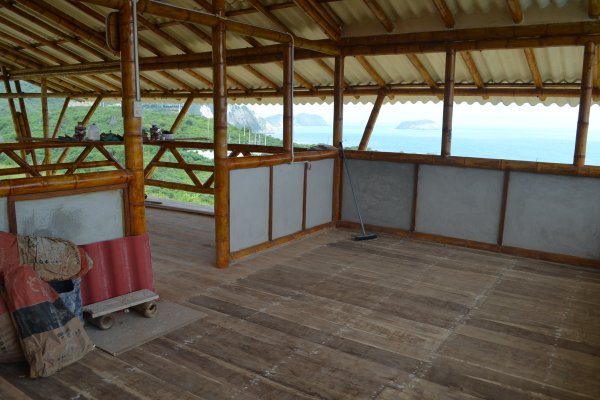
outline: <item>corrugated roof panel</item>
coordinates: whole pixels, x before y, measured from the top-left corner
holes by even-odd
[[[483,80],[488,83],[513,83],[532,82],[532,76],[528,66],[526,58],[522,49],[515,49],[513,50],[487,50],[479,52],[472,52],[471,54],[476,65],[479,70]]]
[[[344,70],[345,79],[353,85],[362,85],[373,84],[375,83],[372,77],[366,70],[356,59],[353,55],[352,57],[345,57],[345,61]]]
[[[429,53],[419,54],[419,58],[427,70],[437,83],[443,83],[445,79],[445,62],[446,58],[445,53],[441,53]]]
[[[190,30],[186,27],[181,25],[174,25],[161,29],[167,34],[193,52],[198,53],[212,51],[212,46],[206,41],[198,35]],[[210,36],[210,32],[208,35]]]
[[[553,82],[557,83],[564,82],[572,83],[581,81],[581,75],[582,71],[584,50],[583,46],[577,47],[555,47],[535,49],[534,51],[543,82]]]
[[[294,62],[295,71],[311,82],[315,86],[328,86],[333,84],[333,80],[331,76],[315,61],[311,60],[305,60],[301,61]]]

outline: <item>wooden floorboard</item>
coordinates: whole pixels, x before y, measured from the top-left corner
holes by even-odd
[[[21,364],[0,365],[0,399],[39,399],[372,399],[381,400],[449,399],[462,400],[489,399],[600,399],[600,271],[384,235],[373,241],[353,242],[351,231],[331,229],[239,261],[224,271],[214,268],[214,219],[187,213],[148,209],[148,220],[157,290],[161,297],[203,311],[208,317],[114,358],[96,349],[81,361],[48,378],[34,381],[26,378],[27,368]]]

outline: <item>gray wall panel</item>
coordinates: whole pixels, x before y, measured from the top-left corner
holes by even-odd
[[[504,245],[513,246],[543,251],[597,259],[600,257],[600,179],[514,172],[511,176],[505,226]]]
[[[332,208],[333,176],[333,169],[334,163],[333,159],[327,159],[314,162],[311,162],[311,167],[308,171],[306,227],[309,228],[333,221],[332,220]]]
[[[503,185],[503,172],[499,171],[438,166],[422,165],[419,174],[416,231],[490,243],[496,243],[499,223]]]
[[[48,236],[57,237],[72,241],[78,244],[84,244],[124,237],[123,208],[123,195],[121,190],[106,191],[40,199],[17,201],[15,205],[17,228],[17,233],[24,235]]]
[[[414,185],[414,164],[407,164],[377,161],[353,160],[348,159],[347,162],[361,214],[365,223],[380,226],[391,227],[410,230]],[[344,172],[343,188],[342,215],[343,220],[358,222],[358,216],[353,200],[347,174]]]
[[[304,177],[304,164],[286,164],[273,167],[273,229],[272,234],[274,239],[300,231],[302,226],[303,191]]]
[[[246,169],[234,170],[230,172],[230,251],[235,251],[268,241],[269,189],[269,168],[257,168],[255,169]]]
[[[0,200],[0,231],[8,232],[9,230],[9,226],[7,208],[7,198],[5,197],[1,197]]]

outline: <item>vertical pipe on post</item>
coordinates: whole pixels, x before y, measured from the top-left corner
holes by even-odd
[[[590,109],[592,100],[593,82],[593,77],[595,57],[595,42],[588,42],[585,46],[585,50],[583,63],[580,100],[576,137],[574,157],[574,165],[578,167],[583,167],[585,163]]]
[[[283,78],[283,147],[285,152],[291,152],[293,144],[292,141],[293,117],[293,62],[294,52],[293,45],[289,44],[284,52],[283,63],[284,63]]]
[[[365,151],[367,148],[376,122],[382,105],[386,95],[385,94],[384,90],[381,90],[378,95],[374,104],[373,108],[366,126],[360,143],[358,149],[360,151]]]
[[[334,105],[333,128],[333,145],[338,148],[343,139],[343,109],[344,75],[344,56],[335,56],[334,81]],[[334,221],[340,220],[341,200],[341,191],[342,171],[341,160],[339,156],[335,159],[334,170],[333,193],[333,209],[332,216]]]
[[[46,78],[42,78],[41,85],[41,96],[42,118],[43,138],[47,141],[49,138],[49,124],[48,109],[47,86],[47,82]],[[50,164],[51,160],[51,148],[46,148],[44,153],[44,157],[43,164],[45,165]],[[51,171],[47,171],[46,175],[50,175],[53,173]]]
[[[226,34],[224,25],[222,22],[212,28],[213,99],[214,113],[214,137],[215,187],[215,209],[214,214],[215,220],[216,264],[220,269],[228,266],[230,258],[229,192],[229,172],[227,162],[228,151],[227,140],[227,102],[226,79]],[[213,0],[213,10],[216,15],[224,15],[224,0]]]
[[[144,195],[143,152],[141,126],[141,116],[136,115],[137,91],[136,48],[134,26],[134,16],[132,2],[123,2],[123,6],[120,10],[119,15],[121,62],[122,108],[124,124],[124,139],[126,168],[132,172],[132,178],[129,185],[129,226],[131,235],[140,235],[146,233],[146,223]]]
[[[445,77],[444,96],[443,119],[442,133],[441,156],[446,157],[450,156],[451,152],[452,120],[454,96],[454,86],[455,64],[455,49],[448,49],[446,52]]]

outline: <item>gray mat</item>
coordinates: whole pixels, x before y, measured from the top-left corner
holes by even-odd
[[[206,316],[206,314],[190,308],[174,303],[167,301],[160,301],[158,304],[158,314],[153,318],[146,318],[133,311],[124,313],[115,313],[115,322],[112,328],[108,330],[101,330],[86,323],[86,331],[96,346],[110,354],[114,355],[118,355],[182,327]]]

